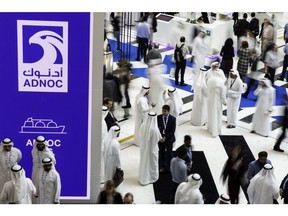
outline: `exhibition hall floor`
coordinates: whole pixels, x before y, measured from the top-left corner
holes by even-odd
[[[120,120],[121,132],[119,138],[121,145],[121,165],[125,173],[123,185],[121,192],[123,196],[129,191],[134,195],[134,202],[137,204],[152,204],[160,201],[155,199],[153,184],[145,186],[141,186],[138,181],[138,172],[140,155],[138,146],[134,145],[133,140],[134,135],[135,103],[134,99],[139,92],[142,85],[149,85],[149,81],[145,75],[146,66],[143,62],[130,61],[133,65],[133,69],[142,69],[142,72],[135,72],[128,91],[130,96],[132,107],[129,111],[130,115],[129,118],[124,118],[124,110],[120,107],[124,104],[115,104],[115,108],[114,115]],[[281,121],[284,102],[279,98],[274,108],[271,119],[273,129],[267,138],[259,135],[250,133],[252,116],[255,111],[255,102],[251,91],[249,99],[242,98],[241,104],[238,114],[238,120],[236,128],[232,129],[226,129],[226,116],[223,114],[222,136],[243,136],[254,158],[258,158],[257,154],[261,151],[268,151],[268,157],[271,161],[274,167],[274,172],[279,186],[284,177],[288,172],[287,166],[288,162],[288,149],[287,140],[286,138],[280,147],[286,152],[282,153],[271,150],[275,142],[281,131]],[[192,136],[193,151],[202,151],[206,159],[219,195],[220,193],[227,193],[227,185],[223,184],[221,178],[221,174],[224,164],[228,157],[224,147],[224,144],[219,136],[214,139],[204,126],[199,127],[193,126],[190,122],[191,114],[191,110],[193,106],[193,91],[191,91],[191,85],[193,82],[192,68],[187,64],[185,75],[185,82],[189,85],[185,87],[176,86],[184,104],[182,110],[182,115],[179,116],[176,141],[174,149],[183,144],[183,137],[188,134]],[[277,80],[274,84],[277,92],[282,96],[286,96],[286,82]],[[164,63],[171,59],[173,51],[160,46],[160,50],[163,48],[161,52]],[[280,35],[277,43],[279,50],[279,61],[283,61],[283,38],[281,42]],[[174,85],[174,79],[169,77],[170,69],[166,74],[162,75],[166,80],[167,88]],[[239,204],[248,204],[241,187]],[[259,73],[257,80],[265,75],[261,71],[264,64],[260,62],[258,66]],[[237,67],[237,57],[235,57],[233,69]],[[282,67],[279,67],[276,72],[277,76],[282,71]],[[282,204],[282,201],[279,197],[278,201]],[[223,110],[227,110],[224,105]]]

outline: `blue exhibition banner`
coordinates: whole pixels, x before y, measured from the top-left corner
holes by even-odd
[[[20,164],[25,168],[27,177],[31,177],[32,167],[32,149],[35,138],[39,135],[43,135],[48,141],[49,146],[53,151],[57,160],[56,168],[61,177],[62,188],[61,197],[67,199],[89,199],[90,157],[89,128],[89,76],[90,72],[89,63],[90,37],[90,13],[0,13],[0,78],[1,82],[0,89],[0,99],[1,103],[0,116],[0,140],[9,137],[14,141],[14,146],[20,149],[23,155]]]

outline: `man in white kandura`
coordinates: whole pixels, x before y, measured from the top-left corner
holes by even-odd
[[[34,185],[38,185],[39,184],[39,180],[38,176],[41,170],[43,169],[42,164],[42,160],[47,157],[51,158],[53,162],[53,163],[55,167],[56,161],[55,156],[53,152],[48,148],[48,143],[44,136],[38,136],[34,142],[33,148],[32,151],[33,166],[32,171],[32,180]],[[33,197],[33,201],[32,199],[33,204],[39,204],[39,198],[37,198]]]
[[[195,79],[193,83],[193,88],[194,94],[193,101],[193,105],[191,113],[191,124],[195,126],[202,126],[206,124],[207,122],[207,85],[206,81],[207,69],[201,67],[200,71]]]
[[[12,180],[9,181],[5,183],[2,191],[0,195],[0,199],[3,203],[14,204],[32,204],[32,195],[36,193],[36,189],[34,185],[31,180],[32,179],[26,178],[26,176],[25,171],[22,166],[18,165],[14,165],[11,169],[10,171]]]
[[[206,37],[206,33],[204,31],[200,31],[194,40],[193,42],[192,53],[193,64],[195,64],[194,67],[196,74],[195,72],[195,77],[197,77],[200,71],[201,70],[199,69],[204,67],[206,55],[208,50],[205,38]]]
[[[176,122],[175,137],[177,137],[178,119],[179,115],[182,113],[182,109],[183,103],[182,98],[181,98],[177,89],[173,87],[169,87],[168,90],[168,97],[165,96],[166,90],[164,91],[163,96],[164,104],[168,105],[170,108],[169,114],[175,117],[176,118]],[[174,141],[173,148],[175,144],[175,142]]]
[[[140,127],[143,122],[145,118],[147,118],[149,112],[151,111],[152,107],[149,102],[148,96],[150,92],[149,89],[151,88],[148,86],[142,86],[142,87],[139,94],[136,96],[135,101],[135,119],[134,138],[134,144],[137,144],[135,145],[140,146],[140,142],[139,131]]]
[[[100,179],[101,183],[104,183],[105,181],[105,176],[104,169],[105,171],[104,164],[104,140],[107,134],[108,134],[106,121],[105,120],[106,117],[109,112],[109,108],[105,106],[102,106],[102,131],[101,148],[101,168]]]
[[[270,121],[270,116],[273,110],[273,106],[275,103],[275,89],[271,86],[271,81],[265,78],[264,78],[260,80],[258,87],[255,91],[254,94],[258,96],[256,104],[256,110],[253,116],[252,123],[252,129],[251,133],[256,133],[266,137],[268,137],[269,133],[270,132],[272,128],[272,124]]]
[[[227,128],[235,128],[236,126],[237,116],[239,109],[241,99],[241,95],[243,91],[243,83],[239,75],[238,71],[231,69],[229,73],[229,75],[226,86],[227,88],[227,124],[228,122]]]
[[[226,105],[227,104],[226,99],[226,91],[225,80],[223,79],[223,75],[225,78],[223,71],[219,69],[220,70],[213,71],[208,79],[207,86],[208,115],[207,122],[207,131],[211,133],[212,137],[215,137],[221,134],[222,126],[222,105]]]
[[[4,138],[6,139],[2,140],[0,147],[0,194],[2,190],[5,183],[11,180],[11,167],[16,164],[21,160],[22,156],[22,154],[20,150],[14,147],[14,145],[13,141],[9,138]],[[0,203],[1,205],[1,200]]]
[[[117,126],[112,126],[109,131],[104,141],[104,156],[105,176],[105,181],[112,180],[116,172],[116,168],[121,168],[120,153],[120,145],[117,139],[117,136],[120,132],[120,128]]]
[[[39,179],[39,185],[35,186],[37,187],[37,194],[40,198],[40,204],[58,204],[60,203],[61,183],[60,175],[59,174],[56,170],[53,164],[53,162],[51,158],[44,158],[42,161],[43,167],[38,177]]]
[[[203,196],[199,189],[202,184],[202,180],[201,176],[197,173],[195,173],[188,176],[188,182],[182,182],[178,187],[176,191],[175,198],[175,204],[204,204]]]
[[[273,169],[273,166],[270,164],[265,164],[261,171],[253,177],[250,181],[250,183],[247,190],[248,195],[250,204],[273,204],[273,200],[277,200],[279,196],[279,187],[276,180]]]
[[[222,69],[220,69],[220,63],[218,62],[214,62],[211,64],[211,68],[207,71],[206,79],[206,83],[208,83],[209,78],[214,76],[215,75],[221,78],[223,81],[224,83],[226,80],[226,78],[224,73]]]
[[[149,79],[150,92],[149,96],[151,105],[153,104],[152,112],[153,111],[157,113],[161,113],[164,102],[162,97],[159,93],[164,91],[164,90],[168,84],[167,82],[166,84],[166,78],[162,75],[166,73],[167,69],[166,65],[162,63],[162,58],[160,53],[160,58],[157,56],[151,59],[150,57],[149,62],[147,62],[148,65],[147,72]]]
[[[148,118],[145,119],[140,128],[140,154],[139,177],[139,182],[141,185],[145,185],[153,183],[157,181],[159,177],[158,158],[158,143],[161,138],[161,136],[157,123],[157,114],[153,112],[149,112],[148,114]]]

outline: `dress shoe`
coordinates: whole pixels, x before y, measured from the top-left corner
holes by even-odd
[[[253,130],[251,131],[249,132],[251,133],[255,133],[255,131]]]
[[[233,125],[228,125],[227,128],[232,129],[230,128],[235,128],[235,126]]]
[[[116,49],[117,52],[122,52],[122,50],[120,49]]]
[[[175,82],[175,85],[179,85],[179,82]]]
[[[140,61],[140,58],[135,58],[136,61]]]
[[[181,83],[180,86],[187,86],[187,84],[185,83]]]
[[[285,151],[279,148],[275,148],[274,146],[273,150],[276,151],[280,152],[284,152]]]

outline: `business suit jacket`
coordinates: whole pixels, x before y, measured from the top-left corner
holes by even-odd
[[[165,137],[165,142],[168,143],[174,143],[176,139],[175,138],[176,120],[176,118],[174,116],[170,115],[169,114],[167,124],[166,126],[165,135],[163,134],[164,126],[163,119],[163,115],[161,114],[162,115],[158,115],[157,118],[158,127],[162,137]]]
[[[109,133],[109,129],[113,126],[117,125],[116,122],[117,120],[114,115],[112,116],[110,112],[109,112],[105,118],[105,121],[107,125],[107,129]]]

